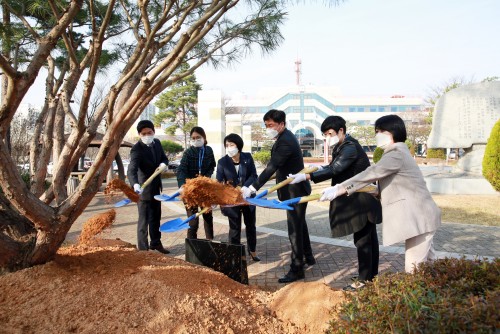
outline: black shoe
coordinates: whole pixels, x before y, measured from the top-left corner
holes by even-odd
[[[251,257],[254,262],[258,262],[262,260],[256,255],[254,255],[256,256],[252,255],[252,252],[249,252],[250,257]],[[254,252],[253,252],[254,254],[256,253]]]
[[[161,245],[159,245],[157,246],[149,248],[152,250],[155,250],[163,254],[169,254],[170,252],[170,251],[166,249]]]
[[[310,257],[306,257],[305,262],[308,266],[312,266],[316,264],[316,261],[314,257],[312,256]]]
[[[348,285],[343,288],[344,291],[354,292],[361,289],[365,287],[365,284],[361,282],[358,281],[353,283],[349,285]]]
[[[296,281],[300,279],[304,279],[305,276],[303,271],[296,271],[298,272],[293,271],[289,271],[286,275],[280,278],[279,278],[278,282],[281,283],[290,283]]]

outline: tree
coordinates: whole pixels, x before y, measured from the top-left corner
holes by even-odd
[[[190,130],[197,124],[197,114],[196,107],[198,91],[201,90],[201,85],[197,83],[195,75],[191,74],[173,84],[166,92],[161,94],[155,104],[161,111],[154,117],[154,122],[157,126],[166,121],[169,126],[165,129],[165,133],[173,135],[179,129],[183,133],[184,141],[184,147],[187,147],[187,143]],[[189,63],[183,63],[178,70],[180,73],[189,71]]]
[[[373,125],[360,125],[352,123],[348,123],[346,126],[347,128],[347,132],[353,137],[359,141],[360,145],[369,147],[375,145],[375,133]]]
[[[183,147],[180,145],[172,141],[166,140],[162,140],[161,143],[162,147],[166,154],[169,160],[170,160],[178,153],[183,151]]]
[[[486,146],[482,164],[482,171],[483,175],[489,182],[493,187],[496,191],[500,191],[500,120],[498,120],[492,129]]]
[[[23,36],[29,36],[29,44],[24,48],[30,52],[29,58],[14,58],[4,53],[0,54],[0,65],[6,84],[3,88],[0,109],[0,226],[0,270],[13,270],[47,262],[53,259],[72,224],[86,207],[99,189],[126,133],[152,99],[169,87],[193,74],[196,69],[206,63],[216,66],[233,63],[253,50],[256,45],[265,53],[275,50],[283,39],[279,29],[286,15],[284,1],[190,1],[140,2],[136,4],[113,0],[103,3],[93,0],[86,2],[82,0],[36,2],[21,0],[3,0],[2,5],[2,17],[9,16],[22,30]],[[40,74],[43,66],[47,71],[45,104],[40,114],[31,145],[31,181],[35,187],[28,188],[17,171],[8,146],[7,133],[21,102]],[[105,122],[106,131],[100,148],[93,163],[73,193],[67,194],[66,184],[72,169],[92,141],[101,122]],[[98,73],[106,68],[105,58],[114,53],[120,66],[118,78],[112,83],[92,116],[87,117]],[[43,190],[47,163],[51,155],[54,161],[52,182],[48,190]],[[71,106],[78,82],[84,83],[81,100],[78,106]],[[15,34],[3,29],[8,38],[2,40],[2,51]],[[190,64],[189,69],[178,71],[185,62]],[[65,137],[65,126],[69,132]]]

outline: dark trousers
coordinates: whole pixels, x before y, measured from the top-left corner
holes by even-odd
[[[379,256],[379,246],[377,233],[375,224],[368,221],[365,226],[359,231],[354,233],[354,243],[356,247],[358,259],[359,279],[361,281],[370,281],[378,274]]]
[[[138,205],[138,213],[139,215],[137,229],[137,248],[140,250],[146,250],[161,245],[161,232],[159,231],[161,215],[161,202],[156,200],[151,200],[147,201],[139,200]],[[148,246],[148,230],[151,241]]]
[[[229,242],[232,244],[241,244],[241,221],[242,215],[244,221],[246,233],[248,252],[256,252],[256,214],[255,207],[245,206],[240,207],[230,208],[227,209],[231,209],[231,214],[227,215],[229,222]]]
[[[287,210],[287,222],[289,239],[291,244],[292,251],[291,258],[291,271],[303,271],[304,257],[308,258],[313,256],[307,225],[305,217],[306,213],[307,203],[308,202],[296,205],[294,210]]]
[[[205,235],[207,240],[213,240],[214,236],[213,225],[213,218],[212,211],[202,214],[204,222]],[[197,233],[199,226],[199,216],[189,222],[189,227],[187,231],[187,239],[197,239]],[[187,208],[186,206],[186,210],[188,217],[199,212],[198,207],[193,207]]]

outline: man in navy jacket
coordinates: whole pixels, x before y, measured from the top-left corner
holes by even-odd
[[[269,138],[276,140],[271,151],[271,160],[255,182],[249,187],[243,187],[242,190],[243,197],[248,197],[259,189],[276,173],[276,182],[278,183],[285,180],[289,174],[296,174],[304,168],[303,158],[299,143],[295,136],[290,130],[286,129],[286,114],[282,111],[273,109],[268,111],[263,118],[266,128],[266,133]],[[283,277],[279,279],[279,283],[288,283],[304,278],[304,257],[308,265],[314,265],[316,262],[313,255],[305,216],[306,214],[307,202],[301,204],[295,205],[294,210],[287,210],[287,219],[288,233],[292,249],[290,271]],[[306,196],[311,193],[311,187],[308,181],[292,185],[288,185],[278,190],[278,198],[282,201],[292,198]]]
[[[142,250],[153,249],[165,254],[171,253],[161,244],[161,232],[159,231],[161,215],[161,202],[154,199],[154,196],[160,194],[162,190],[162,186],[161,175],[156,176],[152,182],[143,189],[139,186],[146,181],[155,171],[157,167],[164,167],[168,164],[168,160],[164,152],[159,140],[154,138],[155,131],[153,122],[147,120],[142,120],[137,124],[137,129],[140,139],[132,148],[130,154],[130,163],[128,167],[127,177],[134,189],[140,196],[138,203],[138,208],[139,216],[137,228],[137,249]],[[151,241],[148,245],[148,229]]]

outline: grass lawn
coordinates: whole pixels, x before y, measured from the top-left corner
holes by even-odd
[[[433,194],[433,198],[437,204],[442,210],[442,222],[448,222],[483,225],[492,226],[500,226],[500,195],[455,195]]]

